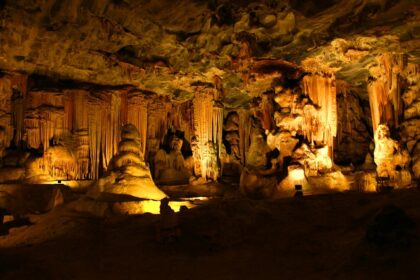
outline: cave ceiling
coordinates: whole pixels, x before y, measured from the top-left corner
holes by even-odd
[[[18,72],[64,80],[101,86],[126,87],[142,91],[171,96],[175,99],[182,100],[191,98],[197,89],[214,86],[216,77],[220,78],[226,95],[225,103],[235,106],[247,100],[247,96],[268,89],[274,76],[280,71],[292,73],[298,69],[302,71],[332,73],[349,84],[363,94],[368,76],[368,70],[379,54],[390,51],[407,53],[409,62],[420,63],[420,6],[416,0],[378,0],[244,1],[165,0],[151,1],[115,0],[0,0],[0,69],[7,72]],[[240,43],[246,39],[250,46],[250,55],[255,65],[251,79],[245,84],[235,64],[240,56]]]

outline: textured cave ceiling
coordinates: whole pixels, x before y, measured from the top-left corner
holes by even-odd
[[[213,85],[215,75],[221,77],[225,91],[236,103],[244,96],[269,88],[271,79],[257,75],[245,86],[240,75],[233,65],[238,56],[241,35],[251,42],[251,55],[257,61],[262,58],[280,59],[301,65],[304,71],[334,72],[338,78],[346,81],[360,92],[365,92],[369,69],[377,55],[389,51],[407,53],[409,61],[418,63],[420,59],[420,6],[416,0],[334,0],[310,1],[288,0],[244,1],[164,0],[151,1],[117,0],[0,0],[0,70],[28,73],[38,77],[46,76],[53,79],[115,87],[128,87],[184,99],[190,98],[198,85]]]

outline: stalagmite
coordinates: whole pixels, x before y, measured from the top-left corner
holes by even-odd
[[[150,171],[142,158],[141,152],[140,141],[141,137],[135,126],[130,123],[121,128],[121,141],[118,152],[112,159],[108,169],[106,175],[95,183],[88,193],[88,196],[95,199],[105,200],[111,195],[115,195],[116,199],[120,195],[130,196],[142,199],[161,200],[167,196],[161,190],[157,188],[151,176]],[[126,149],[127,145],[122,143],[130,143],[131,148],[137,146],[137,148]]]

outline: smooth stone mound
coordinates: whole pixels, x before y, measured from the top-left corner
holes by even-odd
[[[110,193],[115,194],[128,195],[133,197],[145,199],[160,200],[167,196],[158,188],[156,186],[153,180],[148,176],[141,177],[133,176],[126,174],[119,174],[114,172],[106,177],[98,180],[97,185],[96,183],[90,192],[89,190],[88,196],[97,199],[101,199],[102,193]]]

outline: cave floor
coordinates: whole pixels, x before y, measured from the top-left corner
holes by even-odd
[[[375,216],[383,206],[391,203],[401,207],[416,224],[420,225],[420,189],[415,188],[387,193],[340,193],[260,201],[254,201],[237,198],[210,200],[209,204],[179,213],[180,240],[170,243],[158,243],[155,238],[155,226],[159,220],[159,215],[148,215],[99,219],[72,211],[70,205],[63,205],[46,214],[29,216],[32,225],[12,228],[8,235],[0,236],[0,279],[414,279],[420,272],[420,243],[417,237],[419,232],[418,226],[414,237],[408,246],[386,246],[380,249],[368,243],[365,237],[367,227],[372,223]]]

